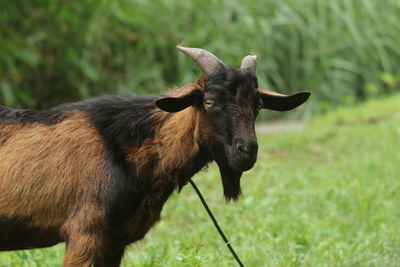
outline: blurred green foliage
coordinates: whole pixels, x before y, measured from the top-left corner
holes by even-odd
[[[388,93],[400,89],[400,1],[350,0],[327,1],[321,0],[264,0],[232,1],[212,0],[175,1],[171,0],[68,0],[38,0],[34,1],[14,0],[0,0],[0,104],[15,107],[46,108],[62,102],[69,102],[106,93],[127,93],[148,94],[164,92],[170,87],[181,86],[199,76],[200,72],[190,60],[176,51],[176,44],[204,48],[215,53],[230,66],[238,67],[243,56],[251,52],[258,54],[258,78],[262,87],[285,93],[301,90],[313,91],[313,101],[302,111],[304,115],[318,113],[339,105],[347,105],[366,98]]]

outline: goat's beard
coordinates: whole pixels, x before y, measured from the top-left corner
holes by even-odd
[[[227,201],[233,200],[236,201],[241,194],[240,179],[242,172],[236,170],[231,167],[222,149],[221,149],[214,153],[214,158],[219,168],[222,180],[223,185],[224,195]]]
[[[227,201],[233,200],[236,201],[239,197],[241,195],[240,178],[242,174],[242,172],[234,171],[231,167],[223,165],[218,164],[222,180],[224,192],[224,195]]]

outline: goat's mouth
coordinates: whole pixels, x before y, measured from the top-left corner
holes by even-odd
[[[234,160],[231,160],[229,165],[235,170],[238,171],[242,172],[250,170],[254,165],[256,161],[256,156],[251,157],[253,158],[243,158],[235,157]]]
[[[257,159],[257,152],[249,154],[239,155],[235,152],[232,146],[228,146],[225,150],[227,161],[230,167],[238,172],[244,172],[250,170],[254,165]]]

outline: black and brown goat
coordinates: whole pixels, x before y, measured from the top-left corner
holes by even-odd
[[[221,173],[225,197],[229,200],[238,198],[240,194],[240,179],[242,172],[251,169],[256,160],[258,147],[253,123],[259,110],[263,108],[283,111],[293,109],[307,100],[309,93],[303,92],[288,96],[275,93],[258,88],[255,72],[256,63],[255,56],[244,57],[240,70],[235,70],[227,66],[211,53],[201,49],[177,47],[194,60],[204,73],[201,79],[171,92],[166,96],[147,96],[128,99],[112,96],[107,96],[60,106],[45,111],[17,110],[0,107],[0,250],[11,250],[46,247],[62,242],[66,242],[64,266],[118,266],[127,245],[142,238],[159,218],[163,205],[174,190],[182,188],[190,178],[208,163],[215,160]]]

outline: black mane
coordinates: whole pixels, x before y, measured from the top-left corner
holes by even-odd
[[[63,104],[47,110],[18,110],[0,106],[0,124],[17,124],[40,123],[47,125],[52,125],[58,123],[69,113],[75,111],[81,111],[87,113],[92,122],[98,130],[103,139],[107,143],[111,142],[113,145],[124,146],[135,146],[140,145],[143,140],[154,135],[154,125],[152,117],[152,110],[156,109],[155,101],[161,98],[160,96],[139,96],[124,98],[119,96],[110,95],[68,104]]]
[[[21,124],[36,123],[34,122],[50,125],[57,123],[60,119],[67,111],[67,109],[61,109],[61,106],[48,110],[37,110],[25,109],[21,110],[17,109],[13,109],[2,106],[0,106],[0,124]]]
[[[154,102],[159,99],[159,96],[152,96],[134,97],[127,100],[117,96],[106,96],[92,99],[84,102],[82,109],[87,112],[96,127],[105,140],[119,146],[137,146],[141,144],[144,139],[154,136],[154,124],[152,116],[152,111],[157,108]]]

